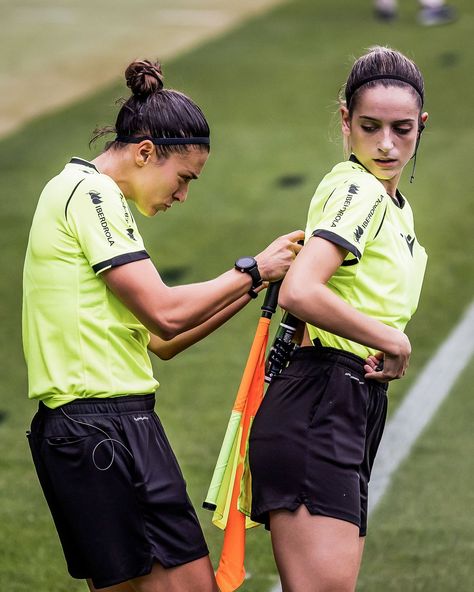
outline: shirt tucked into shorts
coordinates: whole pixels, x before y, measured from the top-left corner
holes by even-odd
[[[331,517],[351,522],[359,527],[360,536],[366,536],[368,484],[372,467],[383,431],[387,408],[387,385],[364,379],[363,359],[353,354],[330,347],[302,347],[295,352],[289,366],[278,376],[273,379],[258,411],[251,430],[249,456],[252,479],[252,519],[271,527],[269,511],[283,509],[294,511],[303,503],[311,514]]]

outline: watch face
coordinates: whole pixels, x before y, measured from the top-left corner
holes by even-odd
[[[254,258],[252,257],[240,257],[236,262],[236,266],[240,267],[238,268],[249,269],[255,266],[256,262]]]

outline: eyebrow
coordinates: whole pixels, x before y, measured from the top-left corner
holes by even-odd
[[[393,121],[392,123],[397,124],[415,123],[415,119],[408,118],[406,119]],[[359,118],[362,119],[366,119],[374,122],[378,122],[381,121],[377,119],[369,116],[364,115],[360,115]]]

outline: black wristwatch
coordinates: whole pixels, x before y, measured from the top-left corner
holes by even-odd
[[[259,287],[263,283],[258,267],[257,261],[252,257],[241,257],[235,261],[234,268],[242,273],[246,273],[250,275],[252,280],[252,284],[251,288],[248,293],[252,298],[257,298],[257,292],[255,292],[255,288]]]

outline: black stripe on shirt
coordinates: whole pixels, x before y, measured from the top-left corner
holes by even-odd
[[[360,261],[358,259],[354,258],[352,259],[344,260],[341,265],[342,266],[351,266],[356,264]]]
[[[75,164],[83,166],[94,169],[95,171],[99,173],[100,172],[94,164],[86,160],[77,157],[73,157],[70,161],[70,164]]]
[[[92,268],[96,274],[100,273],[104,271],[113,267],[116,267],[132,262],[150,258],[149,254],[144,250],[135,252],[123,254],[93,265]]]
[[[353,254],[357,259],[360,259],[362,255],[356,247],[340,236],[330,231],[322,229],[322,230],[316,229],[311,235],[315,237],[320,237],[325,239],[347,250]]]
[[[372,240],[376,240],[375,239],[379,233],[381,229],[386,215],[387,209],[387,207],[386,207],[380,224],[378,229],[374,236],[374,239]]]
[[[67,209],[70,202],[75,192],[78,187],[85,179],[85,177],[79,181],[74,188],[67,201],[65,207],[65,217],[67,221]]]

